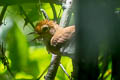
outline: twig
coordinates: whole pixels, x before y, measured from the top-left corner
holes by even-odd
[[[1,12],[0,17],[0,26],[2,23],[2,21],[6,11],[8,6],[6,5],[5,4]]]
[[[31,20],[30,20],[28,16],[21,5],[19,5],[19,9],[22,11],[25,16],[27,21],[30,23],[34,30],[35,25],[34,27],[34,25]]]
[[[46,67],[46,68],[40,76],[39,76],[37,80],[39,80],[44,74],[53,63],[52,61],[48,67]]]
[[[68,73],[66,71],[63,65],[60,63],[60,66],[62,70],[63,70],[70,80],[72,80],[72,79]]]
[[[46,20],[47,18],[49,21],[49,18],[47,14],[44,9],[40,9],[40,10],[43,14]]]
[[[72,79],[65,69],[63,65],[61,63],[59,64],[62,70],[63,70],[70,80],[72,80]],[[53,66],[53,62],[51,62],[51,64],[47,67],[46,68],[43,72],[38,78],[37,80],[41,80],[40,79],[45,73],[52,64]]]
[[[45,80],[54,80],[55,77],[57,72],[58,67],[60,62],[59,61],[61,60],[57,60],[62,58],[60,57],[56,57],[59,55],[54,55],[53,53],[52,57],[51,64],[47,67],[46,68],[43,72],[37,79],[38,80],[42,79],[41,78],[47,70],[48,70],[48,72],[46,76],[45,75]],[[49,68],[50,69],[48,69],[48,68]]]
[[[42,11],[42,13],[44,17],[44,18],[49,20],[49,18],[45,10],[43,9],[42,8],[41,4],[42,6],[41,1],[42,0],[39,0],[39,13],[40,15]]]
[[[14,75],[11,70],[9,66],[9,63],[7,57],[5,55],[4,46],[3,48],[3,43],[2,41],[1,47],[1,51],[2,55],[1,59],[3,64],[5,65],[3,66],[6,66],[8,71],[14,80],[14,77],[15,79]]]

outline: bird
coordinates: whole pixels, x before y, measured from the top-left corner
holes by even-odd
[[[51,20],[45,19],[47,20],[43,20],[38,23],[37,24],[35,28],[35,33],[37,33],[39,35],[38,38],[43,41],[43,42],[45,45],[48,52],[49,53],[51,53],[55,55],[63,55],[64,52],[65,54],[65,51],[64,51],[69,45],[72,40],[71,40],[73,37],[75,33],[75,26],[73,25],[74,26],[69,26],[64,28],[60,26],[55,22]],[[62,69],[66,74],[70,80],[72,79],[65,69],[64,68],[62,64],[61,63],[59,64]],[[52,62],[51,64],[48,66],[51,66]],[[48,69],[44,69],[46,70]],[[45,72],[47,71],[43,71]]]
[[[44,45],[45,44],[47,51],[53,54],[60,55],[62,55],[63,52],[66,47],[66,44],[67,46],[70,42],[70,41],[75,33],[75,28],[74,24],[73,26],[64,27],[64,28],[60,26],[55,22],[51,20],[46,20],[48,19],[44,20],[43,20],[38,23],[37,24],[35,28],[35,32],[38,34],[40,39],[43,40]]]

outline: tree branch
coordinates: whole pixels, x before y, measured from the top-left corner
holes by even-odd
[[[48,69],[53,63],[52,60],[50,64],[47,68],[46,66],[46,68],[43,72],[37,79],[38,80],[41,78]]]
[[[57,72],[58,67],[60,63],[61,57],[60,55],[56,55],[52,54],[52,58],[51,63],[54,63],[52,64],[51,64],[50,69],[49,67],[48,72],[46,76],[45,75],[45,80],[54,80],[55,77]]]
[[[2,21],[6,11],[8,6],[6,5],[5,4],[1,12],[0,17],[0,26],[2,23]]]
[[[45,76],[45,80],[54,80],[55,77],[57,72],[58,67],[60,63],[61,56],[60,55],[56,55],[52,54],[51,64],[47,67],[39,77],[37,80],[39,80],[47,70],[48,69],[47,75]],[[40,10],[43,14],[46,20],[47,18],[49,21],[49,18],[47,14],[44,9],[40,9]]]
[[[52,57],[52,61],[50,62],[54,62],[53,63],[48,70],[48,72],[45,78],[45,80],[54,80],[55,77],[57,72],[58,67],[60,63],[61,57],[61,55],[54,55],[53,53]],[[71,10],[70,10],[72,6],[72,0],[66,0],[66,5],[70,6],[65,8],[68,10],[64,10],[63,14],[64,12],[64,14],[62,16],[60,23],[60,26],[65,27],[66,26],[68,22],[67,22],[69,18],[67,17],[70,16],[71,12]],[[67,3],[70,1],[70,4]]]
[[[69,23],[70,17],[72,13],[72,8],[73,0],[66,0],[66,3],[63,3],[64,11],[62,17],[60,21],[60,26],[63,27],[67,26]]]
[[[49,68],[46,76],[45,76],[45,80],[54,80],[56,75],[59,64],[60,65],[61,55],[54,55],[54,54],[52,54],[52,60],[51,60],[51,64],[45,69],[44,71],[41,75],[37,80],[39,80],[42,76],[46,72],[47,68]],[[68,11],[71,11],[69,9],[72,9],[68,7],[66,7],[67,11],[65,10],[66,12],[65,11],[63,15],[64,17],[62,17],[61,24],[60,24],[61,27],[63,25],[63,27],[65,27],[65,25],[68,25],[66,24],[67,22],[66,21],[68,21],[69,18],[67,16],[70,16],[71,13],[68,12]],[[56,12],[54,7],[53,4],[50,2],[50,4],[52,8],[53,9],[54,17],[57,18],[57,16],[56,16]],[[46,18],[49,19],[45,11],[42,11],[46,19]],[[70,76],[68,76],[67,72],[65,72],[69,78],[71,80]],[[71,6],[71,4],[68,5]],[[67,16],[64,16],[64,15],[67,15]],[[63,66],[60,67],[62,68]],[[68,0],[69,1],[69,0]],[[70,2],[71,3],[71,2]],[[69,8],[69,9],[68,8]],[[67,13],[67,14],[66,14]],[[69,14],[68,14],[69,13]],[[56,16],[56,17],[55,16]],[[65,22],[64,21],[65,21]],[[64,69],[63,69],[64,70]]]

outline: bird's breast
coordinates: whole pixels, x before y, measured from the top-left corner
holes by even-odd
[[[52,46],[49,44],[48,43],[46,47],[47,49],[47,50],[53,54],[60,54],[60,48]]]

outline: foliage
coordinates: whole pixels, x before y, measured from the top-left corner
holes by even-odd
[[[34,30],[29,22],[30,20],[34,25],[41,20],[45,19],[44,18],[42,14],[39,10],[41,8],[45,9],[48,15],[51,20],[54,20],[54,16],[53,11],[49,3],[43,3],[39,2],[37,3],[27,3],[21,4],[23,11],[20,7],[19,8],[20,4],[13,5],[9,5],[2,21],[3,23],[4,24],[0,25],[0,46],[2,41],[3,43],[4,41],[4,46],[6,49],[5,54],[7,57],[9,62],[10,68],[14,75],[15,75],[15,79],[21,79],[19,80],[29,79],[33,79],[33,80],[39,77],[45,69],[50,63],[51,58],[51,54],[48,54],[45,47],[41,42],[42,41],[31,41],[37,36],[35,35],[26,35],[29,33],[34,31]],[[12,80],[12,77],[7,69],[7,68],[2,62],[2,60],[0,60],[0,80]],[[69,75],[71,75],[71,73],[73,70],[72,62],[71,58],[67,57],[62,57],[61,63],[62,63]],[[65,73],[64,73],[60,67],[59,67],[55,80],[69,80]],[[112,69],[111,71],[112,66],[112,62],[110,60],[106,71],[104,75],[105,80],[109,80],[111,79],[111,75]],[[54,4],[54,6],[56,10],[57,18],[59,15],[58,21],[57,24],[58,23],[62,14],[62,11],[59,17],[60,8],[61,9],[62,8],[61,5],[58,5]],[[100,61],[99,64],[99,69],[102,71],[102,66],[104,66],[103,61]],[[120,12],[120,8],[116,8],[116,13],[118,13]],[[1,5],[0,8],[0,12],[1,12],[3,7]],[[41,80],[44,80],[44,76],[47,74],[45,73]],[[101,76],[102,72],[100,73],[98,80]],[[71,23],[74,21],[72,18]],[[25,14],[25,12],[27,14],[27,18]],[[1,56],[1,52],[0,53],[0,58]],[[16,1],[18,0],[14,0],[12,1]],[[102,51],[103,49],[99,50]],[[74,15],[73,13],[72,15]],[[1,50],[1,46],[0,49]],[[101,57],[100,55],[99,57]],[[104,55],[104,52],[103,53]]]
[[[0,41],[4,42],[5,45],[7,50],[6,49],[5,54],[7,57],[9,62],[10,68],[14,75],[15,75],[15,79],[21,79],[19,80],[30,79],[36,79],[44,70],[50,63],[51,58],[51,54],[48,54],[48,53],[45,48],[45,46],[35,42],[36,41],[31,41],[34,37],[35,39],[35,35],[26,35],[29,33],[33,31],[33,30],[30,24],[29,25],[28,21],[26,25],[26,17],[23,12],[19,7],[18,5],[13,5],[8,7],[6,13],[4,17],[3,23],[5,23],[0,26]],[[30,3],[28,4],[23,4],[22,6],[28,17],[30,21],[32,21],[34,24],[35,26],[36,22],[37,22],[44,19],[41,13],[39,16],[39,4]],[[4,65],[3,64],[1,60],[0,61],[0,80],[12,80],[12,76],[10,74],[7,70],[7,67]],[[72,62],[70,58],[66,57],[62,57],[62,58],[61,62],[69,74],[71,75],[72,69]],[[53,13],[51,8],[49,4],[47,3],[42,3],[41,7],[45,9],[48,14],[48,16],[51,18],[49,19],[53,19]],[[68,78],[64,72],[59,67],[56,78],[55,80],[68,80]],[[57,16],[59,12],[62,6],[54,5],[57,11]],[[44,80],[45,73],[41,80]],[[2,10],[1,6],[0,8],[0,12]],[[24,29],[24,25],[26,26]]]

